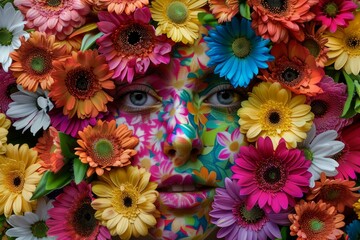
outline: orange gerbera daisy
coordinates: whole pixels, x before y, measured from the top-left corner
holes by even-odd
[[[84,119],[85,118],[96,117],[101,112],[106,112],[107,108],[106,104],[114,99],[102,89],[114,89],[115,85],[112,79],[113,71],[109,70],[109,66],[106,62],[105,57],[99,55],[96,50],[89,50],[82,52],[73,52],[71,57],[66,58],[64,61],[53,61],[54,71],[52,75],[54,81],[49,96],[55,101],[56,107],[63,107],[63,113],[71,118],[76,114],[78,118]]]
[[[89,164],[89,167],[87,171],[87,176],[91,176],[94,172],[101,177],[105,170],[109,171],[113,167],[121,167],[131,164],[130,160],[137,152],[134,148],[139,142],[138,138],[132,135],[133,133],[124,123],[116,127],[115,119],[109,122],[100,120],[98,120],[96,125],[86,127],[83,131],[79,131],[79,135],[80,139],[76,140],[80,147],[75,148],[75,154],[79,156],[81,162]]]
[[[321,173],[320,181],[315,181],[315,187],[311,189],[311,193],[307,196],[307,200],[321,200],[332,205],[336,207],[338,211],[342,213],[346,206],[352,208],[353,204],[360,198],[360,194],[354,192],[359,190],[360,186],[355,188],[356,182],[352,181],[340,179],[330,179],[326,178],[325,172]]]
[[[13,62],[10,68],[15,78],[17,78],[16,83],[23,86],[24,89],[35,92],[39,86],[44,90],[49,90],[54,81],[51,75],[53,70],[52,61],[58,60],[67,54],[66,49],[60,46],[55,46],[55,36],[51,35],[47,35],[44,33],[36,32],[32,32],[29,39],[26,42],[24,38],[21,39],[21,46],[18,50],[11,53],[11,57]]]
[[[38,153],[39,158],[42,159],[38,162],[42,165],[38,170],[38,172],[42,173],[48,170],[53,171],[51,172],[57,173],[64,165],[64,158],[61,152],[60,144],[60,140],[58,135],[58,131],[53,127],[51,126],[48,130],[44,131],[43,136],[39,138],[37,143],[34,148]]]
[[[328,59],[327,53],[329,49],[324,45],[326,44],[328,40],[323,35],[324,31],[327,27],[323,26],[316,30],[315,26],[317,25],[313,22],[309,22],[311,23],[305,25],[305,38],[303,42],[302,41],[302,45],[309,49],[311,55],[315,56],[316,65],[319,67],[323,68]]]
[[[231,21],[231,20],[239,11],[239,1],[237,0],[208,0],[211,12],[213,13],[218,20],[219,23]]]
[[[343,223],[344,215],[342,214],[338,214],[335,207],[330,204],[325,203],[321,201],[315,203],[314,201],[308,202],[302,200],[295,207],[296,214],[289,214],[289,220],[293,223],[290,227],[290,236],[298,236],[297,240],[316,239],[325,239],[332,240],[339,239],[343,233],[343,231],[339,229],[345,225],[344,221]]]
[[[81,47],[82,39],[83,41],[84,36],[85,35],[81,34],[70,38],[71,37],[67,37],[67,38],[63,40],[59,40],[57,39],[55,43],[55,46],[59,46],[60,47],[64,46],[66,47],[66,51],[70,53],[70,52],[75,51],[79,51]]]
[[[149,0],[98,0],[99,4],[101,5],[103,9],[107,9],[108,12],[114,12],[119,15],[123,13],[124,12],[128,15],[129,15],[134,12],[136,8],[141,8],[149,4]]]
[[[279,82],[284,87],[297,94],[303,94],[311,96],[315,95],[318,93],[322,93],[322,89],[317,85],[321,80],[325,74],[324,70],[316,65],[315,58],[310,54],[308,49],[298,43],[294,40],[291,40],[288,44],[283,43],[275,44],[271,50],[271,54],[275,57],[275,61],[268,62],[268,69],[261,69],[263,75],[258,77],[264,80],[272,82]]]
[[[305,36],[303,29],[303,23],[312,20],[316,15],[310,11],[311,7],[318,3],[318,0],[279,0],[275,1],[261,0],[248,0],[249,7],[252,7],[253,11],[251,15],[252,21],[252,27],[258,35],[266,39],[269,39],[273,42],[288,42],[290,34],[298,40],[303,41]]]

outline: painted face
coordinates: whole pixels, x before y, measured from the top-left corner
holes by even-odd
[[[138,138],[140,142],[136,149],[138,152],[134,159],[133,163],[146,168],[151,174],[151,180],[157,182],[160,195],[158,203],[159,215],[156,228],[151,230],[152,236],[159,239],[177,239],[191,237],[203,238],[216,227],[210,223],[209,214],[216,187],[223,186],[225,177],[231,177],[230,168],[241,145],[245,145],[243,136],[239,131],[238,118],[235,112],[239,109],[241,100],[245,97],[246,92],[233,88],[228,81],[220,79],[207,70],[201,70],[196,73],[191,72],[190,63],[186,67],[180,59],[174,59],[171,64],[157,70],[145,77],[137,80],[130,84],[119,85],[117,92],[117,103],[118,109],[117,124],[126,123]]]

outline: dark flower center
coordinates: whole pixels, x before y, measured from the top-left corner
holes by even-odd
[[[140,33],[136,31],[133,31],[129,33],[128,36],[128,43],[132,45],[134,45],[141,41],[141,37]]]
[[[91,200],[90,198],[86,198],[80,202],[82,202],[82,203],[75,211],[73,215],[72,224],[76,233],[84,237],[90,236],[94,231],[97,227],[98,223],[95,217],[95,212],[96,212],[91,206]]]
[[[336,16],[338,12],[338,8],[337,4],[333,2],[331,2],[327,3],[324,7],[323,10],[326,15],[331,18],[336,17]]]
[[[304,46],[309,50],[310,54],[314,56],[316,58],[320,54],[320,50],[321,50],[319,45],[318,42],[311,38],[306,38],[308,39],[305,39],[303,43],[302,42],[303,46]]]
[[[127,196],[125,198],[124,196],[123,202],[124,206],[129,207],[133,206],[132,205],[132,198]]]
[[[168,6],[166,12],[168,18],[173,22],[177,24],[181,24],[185,22],[188,16],[188,10],[185,4],[179,1],[172,1]]]
[[[281,74],[282,79],[286,82],[291,82],[297,79],[300,75],[299,71],[296,69],[290,68],[286,68]]]
[[[269,120],[272,124],[276,124],[280,122],[280,116],[278,112],[271,112],[269,116]]]
[[[317,117],[321,117],[327,113],[328,107],[325,101],[319,100],[315,100],[310,103],[311,109],[311,110],[314,114]]]
[[[93,158],[95,162],[102,166],[112,165],[113,161],[114,147],[112,142],[109,140],[105,138],[101,138],[101,139],[96,140],[93,145],[94,158]]]
[[[234,55],[240,58],[244,58],[248,56],[251,51],[251,43],[248,39],[244,37],[240,37],[240,38],[235,39],[233,43],[232,44],[232,49],[234,53]]]
[[[93,96],[97,91],[100,87],[97,81],[95,76],[91,70],[79,67],[80,68],[73,69],[68,72],[65,81],[66,86],[70,94],[78,98],[79,99],[86,99]]]
[[[320,192],[320,196],[318,196],[326,202],[331,203],[338,202],[342,197],[342,196],[346,195],[346,191],[342,185],[334,184],[335,185],[331,185],[323,186]]]
[[[10,99],[11,99],[10,96],[12,94],[19,91],[17,88],[17,84],[16,83],[12,83],[8,85],[6,91],[6,96]]]
[[[55,7],[60,5],[61,4],[61,0],[47,0],[47,2],[48,6]]]
[[[13,36],[12,32],[11,32],[6,28],[0,28],[0,45],[7,46],[11,45]]]
[[[21,182],[21,178],[18,176],[14,178],[13,181],[14,186],[18,187],[19,185],[20,187]]]
[[[256,179],[259,185],[259,188],[265,191],[270,192],[276,192],[281,190],[285,183],[287,178],[287,173],[282,164],[279,160],[275,159],[270,159],[266,162],[264,162],[259,165],[257,170],[256,171]]]
[[[36,48],[32,50],[32,51],[28,56],[25,61],[26,61],[25,68],[27,68],[32,74],[37,75],[41,75],[49,73],[53,68],[52,65],[52,57],[50,53],[43,49],[38,49]]]
[[[39,238],[43,238],[47,237],[47,235],[48,227],[44,221],[38,221],[31,225],[31,231],[34,237]]]
[[[263,218],[265,214],[263,210],[257,206],[254,206],[252,209],[248,210],[247,209],[245,205],[243,205],[242,207],[241,205],[240,212],[241,216],[244,221],[250,224],[252,223],[256,223]]]
[[[287,9],[287,4],[288,4],[287,0],[262,0],[262,2],[261,2],[264,7],[273,13],[278,14],[285,12]]]
[[[277,182],[281,179],[281,173],[279,168],[275,167],[271,167],[267,169],[266,169],[263,176],[266,182],[273,184]]]
[[[346,42],[348,47],[353,48],[354,48],[354,49],[359,47],[360,45],[360,39],[357,37],[349,37]]]

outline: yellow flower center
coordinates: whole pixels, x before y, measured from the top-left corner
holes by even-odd
[[[237,152],[239,148],[239,143],[235,141],[231,143],[229,147],[230,151],[235,152]]]
[[[281,103],[273,101],[274,100],[269,100],[261,106],[260,113],[259,112],[260,119],[260,123],[262,126],[263,131],[267,131],[267,135],[271,136],[275,136],[281,133],[281,132],[290,130],[291,126],[291,109],[285,106]]]
[[[167,8],[167,10],[166,12],[169,19],[173,22],[177,24],[181,24],[185,22],[188,17],[188,9],[186,5],[182,2],[178,1],[173,1],[175,2],[171,2]]]
[[[115,210],[124,217],[128,218],[131,223],[133,223],[133,222],[140,213],[140,210],[137,205],[137,202],[140,196],[139,192],[138,191],[132,184],[128,183],[124,183],[117,189],[115,189],[113,193],[112,204]]]
[[[336,16],[338,12],[338,7],[336,3],[332,2],[331,2],[327,4],[326,4],[323,9],[326,15],[331,18],[336,17]]]
[[[235,55],[236,56],[240,58],[244,58],[248,56],[251,50],[251,43],[248,39],[244,37],[242,37],[235,39],[235,40],[232,44],[232,49]]]
[[[7,46],[11,45],[13,36],[11,32],[8,29],[4,28],[0,28],[0,45]]]

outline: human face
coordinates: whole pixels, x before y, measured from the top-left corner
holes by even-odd
[[[236,113],[244,96],[244,92],[233,88],[228,81],[221,79],[206,71],[201,74],[190,73],[190,67],[181,65],[181,61],[175,59],[169,66],[159,69],[145,77],[136,80],[132,83],[120,85],[117,91],[117,103],[118,109],[117,124],[126,123],[138,138],[140,142],[136,148],[137,154],[133,160],[133,164],[146,168],[151,174],[151,180],[157,182],[160,195],[158,202],[158,208],[160,215],[157,219],[157,226],[150,231],[153,237],[161,239],[178,239],[188,237],[203,236],[203,238],[216,227],[210,223],[209,214],[216,187],[223,186],[225,177],[231,177],[230,165],[232,165],[241,145],[244,145],[243,136],[239,131],[238,118]]]

